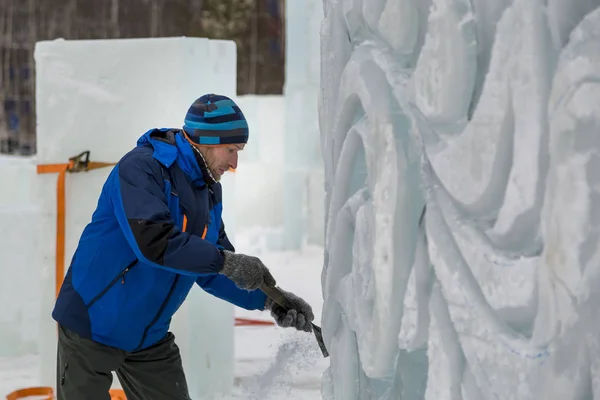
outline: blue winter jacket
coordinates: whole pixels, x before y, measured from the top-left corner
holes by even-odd
[[[219,248],[235,251],[226,235],[221,217],[222,208],[220,183],[206,185],[195,151],[177,130],[156,129],[149,131],[138,140],[138,145],[118,162],[105,183],[92,219],[83,232],[62,286],[52,315],[57,322],[81,336],[106,345],[129,351],[135,351],[151,346],[167,334],[172,316],[180,306],[195,283],[211,294],[246,309],[264,309],[265,295],[260,291],[247,291],[239,288],[230,280],[219,272],[224,264]]]

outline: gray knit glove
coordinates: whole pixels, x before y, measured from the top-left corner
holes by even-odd
[[[314,315],[311,307],[301,298],[292,293],[284,291],[280,289],[290,304],[290,308],[287,310],[277,304],[271,299],[267,298],[265,302],[265,309],[270,310],[272,316],[278,325],[285,328],[290,327],[294,327],[298,330],[309,332],[313,331],[311,323],[314,319]]]
[[[251,291],[257,289],[264,282],[270,286],[275,286],[276,282],[266,266],[261,261],[259,258],[242,254],[238,254],[227,250],[223,250],[224,262],[224,267],[220,273],[226,276],[230,279],[240,288]]]

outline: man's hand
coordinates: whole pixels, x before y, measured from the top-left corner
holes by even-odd
[[[287,299],[291,307],[287,310],[275,303],[272,299],[268,298],[265,303],[265,309],[271,310],[271,315],[279,326],[284,327],[294,327],[298,330],[309,332],[313,331],[311,323],[314,319],[314,315],[311,307],[302,299],[292,293],[280,290]]]
[[[221,273],[229,278],[240,288],[248,290],[255,290],[264,282],[270,286],[275,286],[276,282],[266,266],[256,257],[231,252],[227,250],[223,250],[224,262],[224,266]]]

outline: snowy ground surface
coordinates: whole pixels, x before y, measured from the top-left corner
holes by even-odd
[[[330,362],[322,357],[315,341],[314,336],[276,327],[264,326],[262,327],[237,327],[235,331],[235,390],[230,396],[220,397],[214,400],[245,399],[273,399],[312,400],[321,398],[321,375]],[[323,254],[323,249],[319,247],[308,247],[300,252],[272,252],[264,250],[266,246],[260,238],[266,237],[258,231],[246,231],[237,235],[237,251],[259,256],[273,272],[279,286],[303,296],[314,308],[316,321],[320,320],[322,299],[320,282]],[[40,356],[28,355],[23,357],[9,358],[0,358],[0,398],[18,388],[37,386],[36,375],[39,369]],[[242,310],[238,308],[235,316],[270,320],[270,314],[263,312]]]

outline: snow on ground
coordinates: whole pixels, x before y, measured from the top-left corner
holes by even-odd
[[[250,326],[235,328],[235,387],[232,394],[214,400],[263,399],[315,400],[321,398],[321,376],[329,363],[329,359],[323,358],[313,335],[272,326]],[[323,260],[323,249],[317,246],[306,246],[301,252],[274,252],[269,250],[262,230],[238,232],[235,242],[237,251],[258,256],[272,271],[280,287],[304,297],[313,307],[315,314],[315,322],[319,325],[322,303],[320,276]],[[39,385],[36,381],[40,360],[39,356],[34,354],[21,357],[0,358],[0,399],[15,389]],[[257,319],[272,320],[268,312],[250,311],[237,308],[236,316]]]
[[[257,399],[300,399],[305,400],[320,399],[321,375],[329,364],[329,359],[323,358],[313,335],[277,327],[237,327],[236,332],[236,382],[238,387],[234,398]],[[321,284],[320,277],[323,261],[323,248],[315,246],[308,246],[301,252],[273,252],[268,250],[266,243],[258,238],[265,237],[258,232],[246,232],[238,235],[236,242],[236,251],[257,255],[273,272],[279,286],[303,297],[314,308],[316,324],[320,324],[322,304]],[[270,314],[263,312],[242,310],[237,308],[236,316],[270,320]]]

